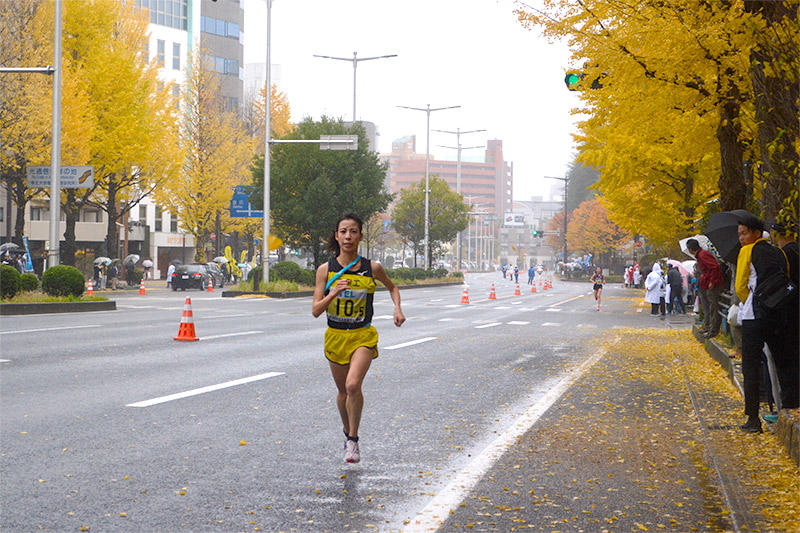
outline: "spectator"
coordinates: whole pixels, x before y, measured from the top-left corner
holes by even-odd
[[[786,348],[783,353],[787,357],[775,361],[778,370],[781,389],[782,408],[792,409],[800,407],[800,353],[798,325],[800,318],[800,302],[797,291],[784,314],[784,324],[781,329],[785,333],[784,337]],[[794,231],[782,224],[772,224],[771,229],[774,242],[781,248],[787,259],[789,267],[789,278],[796,286],[800,288],[800,255]]]
[[[667,281],[669,285],[669,301],[667,305],[668,312],[672,313],[672,312],[684,314],[686,312],[682,297],[682,278],[679,271],[673,264],[668,265],[667,277]]]
[[[172,284],[172,278],[176,268],[174,263],[170,263],[170,264],[167,271],[167,288],[171,288]]]
[[[736,294],[743,303],[740,313],[740,319],[742,323],[742,365],[745,412],[748,421],[740,428],[746,432],[760,433],[762,429],[759,417],[759,392],[761,364],[764,343],[768,346],[776,361],[788,359],[784,353],[784,343],[779,331],[781,324],[781,309],[768,309],[754,295],[760,282],[773,275],[781,273],[786,276],[788,272],[787,260],[781,250],[769,244],[763,237],[764,226],[762,221],[752,215],[739,219],[738,232],[741,247],[738,257],[735,284]]]
[[[514,282],[517,283],[518,283],[519,272],[519,268],[518,265],[515,265],[514,268]]]
[[[703,321],[700,331],[704,338],[712,338],[718,335],[721,323],[721,316],[719,312],[719,302],[723,287],[723,275],[719,264],[713,254],[701,248],[697,239],[688,239],[687,248],[696,260],[701,273],[699,284],[699,288],[701,292],[701,303],[703,314]]]
[[[532,285],[534,281],[535,275],[535,270],[533,266],[534,265],[530,265],[528,271],[528,285]]]
[[[118,268],[116,264],[112,264],[109,268],[108,272],[108,276],[110,280],[112,291],[117,289],[118,278],[119,272]]]
[[[645,283],[645,287],[647,291],[645,297],[645,301],[651,303],[651,316],[658,316],[660,311],[661,316],[665,316],[665,297],[664,299],[665,283],[662,274],[662,270],[659,263],[655,262],[651,271],[646,278]]]
[[[633,273],[633,282],[635,287],[637,288],[641,288],[641,274],[638,263],[634,266]]]

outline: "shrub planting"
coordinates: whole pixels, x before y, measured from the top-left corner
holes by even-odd
[[[83,274],[75,267],[64,265],[58,265],[50,268],[44,272],[42,279],[42,290],[46,293],[53,296],[73,296],[77,297],[83,294],[85,286],[85,282]]]
[[[20,276],[20,287],[22,291],[29,292],[36,291],[39,287],[39,281],[36,275],[32,273],[27,273]]]
[[[13,297],[20,291],[20,274],[16,269],[8,265],[0,265],[0,295],[4,299]]]

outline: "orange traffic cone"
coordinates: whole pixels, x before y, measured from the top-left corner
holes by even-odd
[[[200,340],[196,336],[193,321],[193,317],[191,307],[191,299],[187,297],[185,301],[183,312],[179,329],[178,336],[173,339],[177,341],[196,341]]]
[[[536,288],[536,284],[534,283],[532,283],[531,293],[535,293],[537,292]]]
[[[94,296],[93,285],[92,280],[90,279],[88,280],[87,289],[87,296]]]
[[[468,292],[468,288],[469,287],[465,286],[463,291],[461,300],[460,304],[470,304]]]
[[[213,280],[211,279],[209,279],[208,288],[207,287],[207,292],[214,292],[213,289]]]
[[[138,293],[140,295],[146,295],[146,291],[144,283],[144,279],[142,279],[140,283],[140,285]]]
[[[521,295],[519,283],[517,283],[516,286],[515,293],[514,291],[514,296],[519,296]]]
[[[496,294],[495,287],[494,283],[492,283],[490,293],[488,299],[491,300],[496,300]]]

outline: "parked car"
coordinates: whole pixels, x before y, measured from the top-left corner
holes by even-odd
[[[202,264],[190,264],[188,265],[181,265],[177,266],[172,276],[172,290],[176,292],[179,288],[184,291],[188,288],[197,288],[204,291],[208,286],[208,282],[212,278],[206,265]]]
[[[226,277],[217,263],[210,262],[205,264],[208,270],[209,274],[213,280],[215,286],[220,288],[224,287]]]

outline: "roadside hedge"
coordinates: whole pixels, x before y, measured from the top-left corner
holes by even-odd
[[[280,262],[270,267],[270,282],[282,280],[296,283],[300,285],[314,286],[315,282],[315,272],[311,270],[305,270],[295,263],[291,261]],[[261,273],[263,267],[255,267],[248,275],[248,281],[252,281],[255,272]]]
[[[14,297],[20,290],[21,283],[20,280],[20,275],[18,270],[8,265],[0,265],[0,296],[5,299]]]
[[[22,291],[29,292],[36,291],[39,287],[39,281],[36,275],[32,273],[27,273],[20,276],[20,287]]]
[[[85,282],[84,277],[80,270],[74,267],[65,265],[56,265],[45,271],[42,277],[42,291],[52,296],[81,296],[85,288]]]

